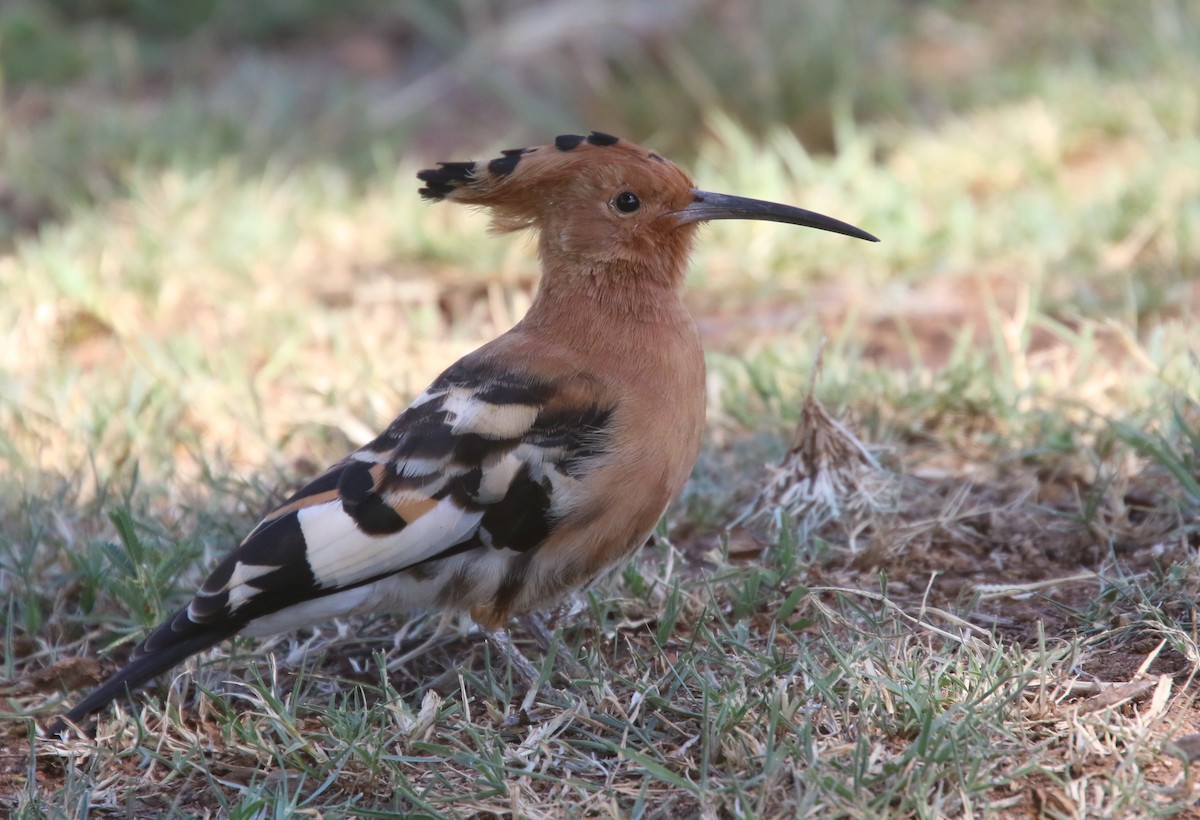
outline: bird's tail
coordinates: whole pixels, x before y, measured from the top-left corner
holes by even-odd
[[[188,657],[212,646],[237,633],[243,625],[239,623],[214,625],[202,624],[192,621],[185,606],[160,625],[135,648],[126,666],[68,711],[49,730],[52,735],[67,728],[67,721],[77,723],[108,705],[112,701],[131,692]]]

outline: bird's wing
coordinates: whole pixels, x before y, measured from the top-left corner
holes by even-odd
[[[199,624],[244,623],[299,603],[368,584],[388,576],[478,546],[526,551],[545,539],[569,505],[573,488],[589,464],[606,449],[612,406],[598,400],[595,386],[584,377],[543,383],[525,374],[474,368],[465,361],[447,371],[376,439],[308,484],[272,513],[214,570],[188,608],[189,620]]]
[[[543,380],[511,369],[502,371],[468,357],[449,369],[377,438],[306,485],[272,512],[213,571],[191,603],[160,624],[133,652],[128,665],[65,714],[75,722],[190,656],[279,611],[353,589],[413,567],[475,548],[528,550],[544,540],[571,507],[576,484],[610,446],[612,406],[597,385],[582,374]]]

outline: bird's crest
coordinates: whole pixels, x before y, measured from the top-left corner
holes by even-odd
[[[587,135],[560,135],[549,145],[503,150],[500,156],[489,160],[439,163],[437,168],[422,170],[416,176],[425,184],[418,192],[428,201],[450,201],[493,208],[494,229],[511,230],[527,227],[537,218],[537,212],[555,199],[555,190],[564,185],[597,186],[611,179],[615,182],[625,177],[639,177],[649,182],[654,177],[661,177],[656,184],[660,190],[678,189],[680,196],[686,196],[691,184],[686,174],[659,154],[605,133],[594,131]]]
[[[552,145],[503,150],[500,157],[485,161],[439,162],[437,168],[420,171],[416,176],[426,184],[418,191],[426,200],[437,201],[446,199],[471,204],[489,204],[507,188],[526,188],[540,181],[569,172],[581,162],[585,163],[597,159],[593,151],[621,146],[627,151],[631,144],[610,135],[594,131],[588,136],[560,135]]]

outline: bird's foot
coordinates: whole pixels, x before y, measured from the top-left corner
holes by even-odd
[[[486,633],[489,643],[509,664],[514,674],[527,692],[517,710],[502,722],[505,727],[521,726],[539,722],[534,705],[539,703],[559,708],[568,708],[582,697],[569,683],[565,690],[557,689],[544,680],[542,670],[532,663],[513,643],[507,629],[501,629]],[[541,635],[534,633],[540,645],[549,634],[544,625],[540,623]],[[553,652],[554,647],[548,639],[544,645],[548,652]],[[549,678],[559,666],[555,663],[556,669],[550,670]]]

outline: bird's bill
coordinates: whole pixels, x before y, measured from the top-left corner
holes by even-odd
[[[822,214],[791,206],[760,200],[693,189],[693,203],[673,214],[681,224],[726,219],[739,219],[782,222],[832,232],[874,242],[880,241],[877,237],[850,224]]]

